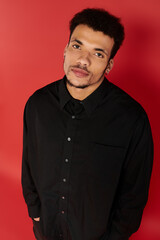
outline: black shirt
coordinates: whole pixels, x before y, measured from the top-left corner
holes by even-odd
[[[149,184],[151,174],[153,155],[153,144],[150,126],[148,118],[144,110],[139,103],[138,103],[125,92],[106,79],[102,83],[92,94],[82,101],[77,100],[72,98],[67,89],[64,76],[63,79],[52,83],[36,91],[29,99],[25,107],[24,116],[24,133],[22,169],[22,184],[24,197],[28,207],[29,215],[31,218],[40,217],[39,229],[43,236],[48,240],[56,240],[60,239],[69,240],[124,240],[128,239],[130,235],[138,229],[141,219],[143,210],[147,201]]]

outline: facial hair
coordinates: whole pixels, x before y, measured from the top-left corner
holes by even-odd
[[[80,89],[84,89],[90,86],[91,84],[90,83],[76,86],[77,85],[74,85],[69,79],[68,80],[66,76],[66,83],[72,87],[74,87]],[[89,73],[90,73],[87,68],[86,66],[82,66],[78,64],[76,65],[70,66],[70,68],[75,68],[73,67],[78,68],[84,70]],[[102,77],[104,76],[109,63],[109,60],[108,62],[105,69],[104,70],[102,74],[98,80],[97,82],[101,81]],[[64,54],[63,64],[64,66],[65,56]]]
[[[72,83],[69,79],[66,78],[66,83],[68,83],[68,85],[69,85],[76,88],[83,89],[87,88],[90,84],[85,84],[77,86],[73,84]]]
[[[78,86],[73,84],[66,76],[66,83],[72,87],[74,87],[80,89],[84,89],[94,84],[93,82],[93,84],[87,83],[89,84],[78,85]],[[101,80],[105,73],[105,71],[104,71],[96,83],[98,83],[100,80],[101,82]]]

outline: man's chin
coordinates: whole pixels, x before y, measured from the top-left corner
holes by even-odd
[[[87,88],[89,85],[87,84],[81,84],[77,83],[77,84],[72,81],[68,79],[66,79],[66,81],[69,86],[81,89]]]

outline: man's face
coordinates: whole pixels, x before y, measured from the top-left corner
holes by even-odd
[[[64,71],[68,80],[69,84],[77,88],[84,88],[89,86],[98,84],[98,83],[103,81],[104,75],[107,70],[107,74],[111,70],[113,63],[113,59],[109,61],[110,56],[114,43],[114,39],[106,35],[99,31],[95,31],[91,28],[85,25],[80,24],[76,27],[72,34],[69,42],[65,49],[64,54]]]

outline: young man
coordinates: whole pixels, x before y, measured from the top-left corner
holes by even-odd
[[[153,159],[153,144],[150,126],[147,115],[139,103],[104,77],[109,73],[113,66],[113,58],[123,41],[124,37],[124,30],[119,19],[105,11],[98,9],[85,9],[74,16],[70,23],[70,38],[64,52],[64,69],[65,75],[63,79],[52,83],[36,91],[27,102],[24,113],[24,132],[22,174],[22,184],[24,197],[28,207],[29,216],[33,219],[33,229],[37,240],[127,240],[131,234],[137,231],[147,199]]]

